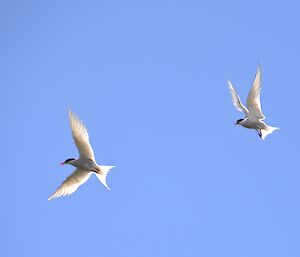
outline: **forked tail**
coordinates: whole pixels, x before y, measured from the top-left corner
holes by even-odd
[[[270,134],[274,131],[279,129],[280,128],[272,127],[267,125],[264,129],[261,129],[261,137],[263,141],[269,134]]]
[[[102,165],[97,166],[100,168],[101,172],[102,173],[95,173],[95,174],[100,181],[106,188],[110,190],[110,189],[107,184],[106,182],[106,178],[108,173],[110,170],[111,169],[115,167],[116,166],[110,166]]]

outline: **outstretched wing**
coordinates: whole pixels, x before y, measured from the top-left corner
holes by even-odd
[[[72,194],[73,193],[77,190],[79,186],[86,182],[90,177],[92,173],[92,172],[85,171],[80,169],[76,169],[71,175],[67,177],[64,181],[59,187],[48,199],[49,200],[63,196]]]
[[[76,145],[81,157],[94,160],[95,162],[94,152],[90,144],[88,132],[85,126],[78,116],[77,116],[71,111],[69,111],[69,117],[72,134],[75,144]]]
[[[238,111],[242,111],[244,112],[247,117],[249,112],[248,110],[242,103],[239,96],[238,95],[235,89],[230,81],[228,81],[228,84],[232,99],[232,102],[234,106],[235,106]]]
[[[262,112],[261,107],[260,99],[261,85],[261,72],[260,67],[258,67],[254,81],[251,89],[249,92],[247,99],[247,106],[249,110],[249,115],[254,117],[260,120],[264,120],[266,118],[265,117]]]

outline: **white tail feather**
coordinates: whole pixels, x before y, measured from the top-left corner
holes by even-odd
[[[279,128],[268,126],[266,126],[265,129],[261,129],[261,137],[263,141],[269,134],[270,134],[274,131],[279,129]]]
[[[111,166],[99,165],[98,167],[100,168],[101,172],[102,173],[95,173],[95,174],[102,184],[109,190],[110,190],[110,189],[107,184],[106,181],[106,177],[108,173],[110,170],[111,169],[115,167],[116,166]]]

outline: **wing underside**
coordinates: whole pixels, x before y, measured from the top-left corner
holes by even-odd
[[[247,99],[247,105],[249,112],[250,116],[252,116],[252,117],[260,120],[264,120],[265,118],[264,114],[262,113],[260,100],[261,84],[261,72],[260,67],[258,67],[254,81],[252,86],[249,92]]]
[[[90,177],[92,173],[92,172],[85,171],[80,169],[76,169],[71,175],[67,177],[64,181],[58,188],[48,199],[49,200],[63,196],[72,194],[73,193],[77,190],[79,186],[86,182]]]
[[[232,99],[232,102],[234,106],[235,106],[238,111],[242,111],[244,112],[247,117],[249,112],[248,110],[242,103],[239,96],[236,91],[234,87],[230,81],[228,81],[228,84]]]
[[[74,141],[75,145],[76,145],[81,157],[94,160],[95,162],[94,152],[90,144],[88,132],[85,125],[84,124],[79,118],[79,117],[75,115],[72,111],[69,111],[69,117],[72,134]]]

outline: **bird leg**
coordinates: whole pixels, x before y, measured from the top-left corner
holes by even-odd
[[[261,129],[257,129],[258,134],[261,138],[262,136]]]
[[[95,171],[93,168],[91,171],[97,173],[101,174],[100,173],[100,169],[97,167],[95,167]]]

